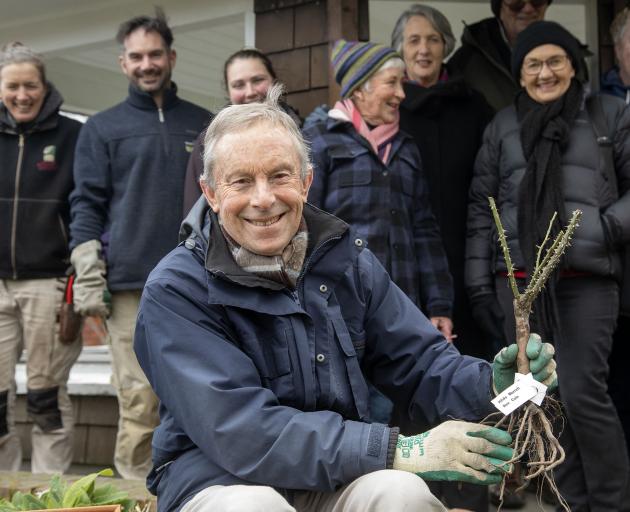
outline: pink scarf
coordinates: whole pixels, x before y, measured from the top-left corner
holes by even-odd
[[[384,164],[387,164],[390,155],[393,139],[399,130],[399,114],[396,115],[396,119],[393,123],[380,125],[370,130],[354,103],[350,98],[336,103],[333,110],[329,111],[329,116],[338,119],[347,121],[352,123],[356,131],[369,142],[373,150]]]

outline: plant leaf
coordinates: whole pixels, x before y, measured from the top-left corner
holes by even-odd
[[[98,472],[90,474],[76,481],[68,488],[64,494],[62,502],[62,508],[72,508],[82,504],[90,504],[90,496],[94,489],[94,485],[95,481],[98,476],[113,476],[113,471],[109,468]]]
[[[33,495],[31,494],[26,494],[19,491],[13,495],[12,504],[19,510],[25,511],[30,510],[40,510],[45,508],[45,504]]]

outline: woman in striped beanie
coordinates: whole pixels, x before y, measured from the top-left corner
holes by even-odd
[[[417,146],[411,138],[399,130],[399,107],[405,96],[402,86],[405,68],[402,58],[394,49],[381,44],[340,40],[334,46],[331,59],[335,77],[341,88],[341,98],[328,113],[327,118],[308,127],[304,132],[305,138],[311,142],[314,177],[309,194],[309,202],[353,224],[368,242],[368,246],[386,268],[393,280],[423,311],[449,341],[452,334],[451,318],[453,297],[452,282],[437,223],[433,215]]]

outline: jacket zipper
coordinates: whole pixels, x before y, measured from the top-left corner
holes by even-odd
[[[24,135],[19,133],[18,143],[19,149],[16,169],[14,194],[12,223],[11,232],[11,260],[13,272],[13,279],[17,279],[16,245],[17,229],[17,221],[21,172],[24,150]]]
[[[167,131],[165,124],[165,118],[163,110],[160,106],[158,109],[158,116],[160,124],[160,132],[163,144],[165,155],[169,156],[170,152],[169,139]]]

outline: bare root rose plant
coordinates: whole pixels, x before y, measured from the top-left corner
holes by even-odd
[[[511,462],[516,463],[526,458],[525,467],[524,484],[521,488],[527,486],[535,477],[540,477],[547,482],[564,509],[569,512],[569,506],[559,493],[553,477],[553,469],[564,461],[565,453],[554,433],[552,426],[562,415],[559,402],[547,395],[541,407],[529,401],[511,414],[500,419],[494,426],[505,428],[513,436],[515,456]],[[581,210],[574,211],[567,226],[558,233],[554,240],[550,241],[551,228],[556,219],[556,213],[551,219],[544,241],[537,249],[536,264],[524,292],[519,291],[514,274],[514,270],[505,233],[494,199],[489,197],[490,205],[507,268],[509,284],[514,296],[513,305],[516,327],[516,340],[518,348],[517,363],[517,372],[524,375],[529,373],[529,360],[526,354],[526,348],[530,333],[529,319],[534,301],[559,263],[562,256],[569,245],[581,215]],[[500,496],[502,502],[507,475],[505,475],[501,487]]]

